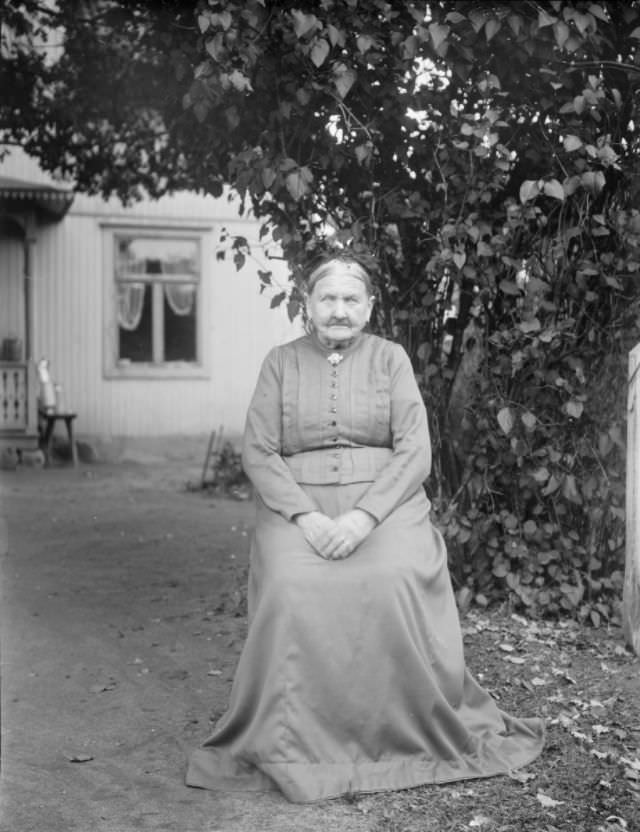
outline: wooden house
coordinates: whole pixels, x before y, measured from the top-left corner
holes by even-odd
[[[34,447],[37,437],[38,360],[46,357],[61,409],[76,413],[76,434],[119,456],[129,447],[195,440],[199,443],[221,425],[227,437],[239,436],[261,360],[270,347],[298,335],[301,325],[290,323],[283,308],[270,309],[270,292],[260,292],[258,269],[273,271],[275,288],[286,286],[287,276],[283,261],[272,258],[259,240],[257,221],[238,216],[237,203],[187,192],[126,207],[117,201],[82,195],[46,176],[26,155],[14,152],[0,164],[0,446]],[[221,242],[223,228],[229,237],[240,234],[251,242],[251,256],[239,271]]]

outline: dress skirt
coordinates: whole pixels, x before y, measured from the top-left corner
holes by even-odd
[[[186,781],[191,786],[212,789],[261,790],[279,788],[291,802],[307,803],[352,793],[402,789],[506,773],[530,762],[541,752],[545,731],[540,719],[517,719],[501,711],[465,667],[461,634],[443,539],[430,522],[428,501],[422,489],[381,522],[347,560],[326,561],[313,552],[298,527],[259,501],[250,559],[248,636],[237,666],[229,707],[210,738],[190,758]],[[333,517],[353,507],[369,483],[302,486],[326,514]]]

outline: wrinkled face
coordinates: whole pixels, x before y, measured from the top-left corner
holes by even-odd
[[[337,265],[334,271],[317,281],[306,300],[307,315],[313,324],[320,342],[327,346],[340,345],[351,340],[362,330],[369,320],[374,300],[369,294],[363,281],[349,274]]]

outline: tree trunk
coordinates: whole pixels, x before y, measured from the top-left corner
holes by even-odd
[[[629,375],[627,417],[627,463],[626,486],[626,554],[625,577],[623,596],[623,626],[626,643],[640,656],[640,343],[629,353]]]

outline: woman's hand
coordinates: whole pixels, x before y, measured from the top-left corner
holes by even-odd
[[[336,552],[333,556],[335,558],[344,558],[349,556],[366,538],[377,524],[377,520],[369,513],[361,509],[354,509],[337,517],[335,521],[339,530],[341,538],[343,542]]]
[[[321,557],[331,560],[344,559],[353,553],[357,547],[369,534],[377,523],[376,519],[364,510],[354,509],[339,516],[335,520],[320,512],[311,512],[297,515],[295,521],[303,533],[305,539]]]
[[[294,520],[301,530],[306,541],[311,545],[318,555],[326,559],[332,559],[342,545],[342,535],[335,520],[318,511],[314,511],[297,515]]]

